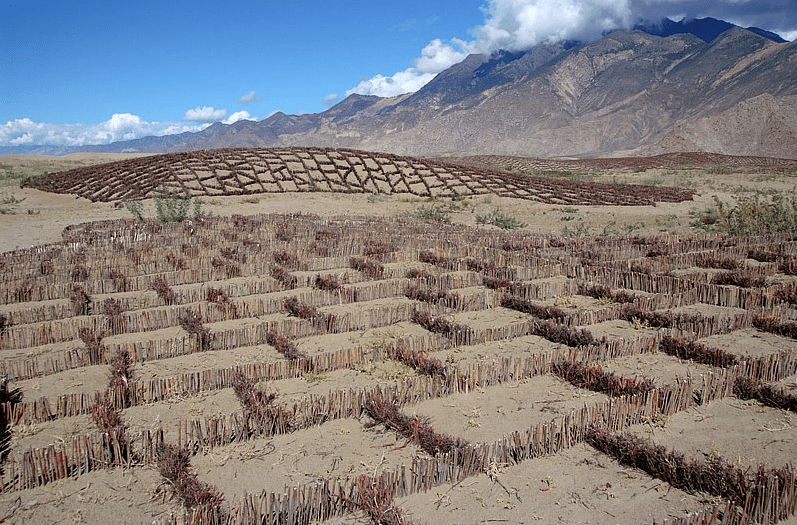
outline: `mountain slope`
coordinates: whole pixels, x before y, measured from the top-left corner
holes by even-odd
[[[240,121],[230,125],[216,124],[199,133],[131,141],[83,149],[89,151],[135,151],[170,152],[227,147],[318,146],[353,148],[419,156],[494,154],[552,157],[614,156],[642,151],[670,151],[677,145],[730,154],[758,154],[742,134],[721,135],[720,119],[754,111],[764,112],[750,117],[751,128],[740,123],[734,126],[762,136],[782,137],[776,144],[757,142],[770,155],[797,159],[789,118],[780,118],[773,110],[797,95],[797,43],[778,43],[770,36],[732,26],[709,42],[703,41],[728,23],[711,19],[669,24],[658,32],[679,32],[664,37],[637,30],[612,32],[600,40],[586,45],[542,44],[522,53],[499,52],[491,56],[472,55],[440,74],[418,92],[391,98],[353,95],[323,113],[303,115],[275,114],[260,122]],[[702,130],[691,140],[686,134],[695,129]],[[768,101],[743,106],[748,100]]]

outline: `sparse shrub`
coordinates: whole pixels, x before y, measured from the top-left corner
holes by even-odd
[[[4,474],[4,464],[10,452],[10,448],[12,436],[12,421],[8,418],[13,410],[0,410],[0,475]],[[0,405],[9,404],[11,408],[21,402],[23,398],[23,394],[20,388],[9,389],[9,385],[6,377],[0,377]]]
[[[413,351],[402,341],[398,341],[390,353],[391,357],[415,369],[418,373],[432,377],[437,377],[442,379],[446,379],[448,375],[448,370],[445,364],[434,358],[428,357],[425,353]]]
[[[366,243],[363,255],[367,257],[378,257],[380,258],[396,249],[394,244],[390,241],[387,241],[375,239],[369,239]]]
[[[422,269],[416,269],[414,268],[409,270],[405,273],[405,277],[411,279],[415,279],[423,281],[430,285],[433,285],[437,283],[437,278],[433,275],[426,271]]]
[[[766,384],[756,379],[741,377],[737,377],[734,381],[733,391],[735,396],[744,400],[755,399],[767,406],[783,410],[788,410],[792,412],[797,412],[797,397],[789,393],[785,389],[773,387],[771,384]]]
[[[476,215],[476,223],[481,224],[493,225],[503,229],[516,229],[525,227],[527,224],[522,222],[511,216],[502,213],[497,206],[489,215]]]
[[[177,300],[175,292],[169,286],[164,278],[159,276],[154,278],[152,282],[152,288],[164,302],[168,305],[175,304]]]
[[[112,463],[117,464],[123,464],[130,453],[130,446],[126,432],[127,428],[121,415],[114,406],[110,394],[102,397],[91,408],[92,417],[100,431],[107,436],[108,441],[106,443]],[[115,439],[115,444],[111,439],[112,435]]]
[[[762,249],[750,249],[747,254],[747,258],[755,260],[761,262],[776,262],[779,258],[779,254],[775,252]]]
[[[788,322],[782,323],[771,318],[761,315],[755,315],[752,320],[752,325],[759,330],[794,339],[797,339],[797,323],[793,322]]]
[[[114,354],[109,363],[110,372],[109,385],[109,389],[113,391],[120,388],[124,389],[128,394],[132,384],[135,379],[135,373],[132,367],[132,360],[129,352],[125,349],[119,349]]]
[[[90,363],[94,364],[102,362],[106,349],[102,343],[103,334],[96,334],[94,330],[90,327],[83,327],[79,329],[78,334],[85,346],[85,351],[88,356],[88,359]]]
[[[160,475],[165,479],[171,487],[174,496],[178,498],[187,509],[210,509],[220,506],[224,495],[210,485],[199,480],[196,473],[192,472],[189,454],[186,450],[173,444],[164,443],[158,448],[157,457],[157,462]]]
[[[628,432],[620,434],[612,434],[606,428],[593,426],[588,429],[585,438],[587,443],[598,450],[613,457],[623,464],[646,472],[652,476],[666,482],[675,487],[690,493],[707,493],[740,504],[744,502],[750,486],[744,471],[719,459],[713,458],[707,461],[685,460],[683,454],[675,451],[667,451],[664,446],[647,443],[638,435]]]
[[[419,261],[425,263],[451,270],[455,270],[458,265],[456,259],[436,255],[432,252],[428,250],[423,250],[419,252]]]
[[[227,293],[223,289],[211,287],[206,291],[206,301],[209,303],[218,305],[224,308],[226,311],[231,312],[233,317],[237,318],[238,314],[237,305],[231,301]]]
[[[314,287],[321,290],[332,292],[336,291],[342,288],[342,286],[338,279],[332,275],[327,275],[323,277],[321,275],[317,275],[314,281]]]
[[[203,326],[202,318],[200,314],[189,309],[179,316],[179,322],[182,328],[191,335],[196,337],[196,341],[197,351],[203,351],[210,348],[211,338],[210,330]]]
[[[188,266],[185,260],[181,257],[177,257],[172,251],[166,253],[166,259],[173,267],[175,271],[186,270]]]
[[[465,325],[450,322],[442,317],[435,317],[427,312],[413,310],[411,317],[412,321],[420,325],[430,332],[439,334],[450,337],[460,334],[466,334],[470,332],[470,328]]]
[[[236,371],[232,377],[233,388],[237,398],[246,411],[253,417],[260,419],[266,414],[266,408],[270,406],[276,397],[275,392],[267,393],[257,388],[251,377],[240,371]]]
[[[742,265],[738,260],[727,258],[721,259],[705,255],[697,258],[695,263],[697,267],[730,270],[736,270],[740,269]]]
[[[382,278],[384,271],[382,264],[371,259],[360,257],[351,257],[349,261],[351,268],[366,274],[373,278],[378,279]]]
[[[288,252],[284,250],[276,250],[273,254],[273,259],[276,264],[292,269],[299,269],[301,266],[301,262],[299,258],[294,254]]]
[[[298,284],[298,280],[296,276],[291,275],[285,268],[279,265],[270,265],[270,273],[271,277],[277,280],[287,289],[292,289],[296,288]]]
[[[73,268],[71,275],[73,282],[84,282],[88,279],[89,273],[88,269],[85,265],[79,264]]]
[[[700,343],[682,338],[676,338],[666,335],[659,341],[659,349],[666,354],[674,356],[680,359],[689,360],[716,367],[727,368],[732,366],[738,363],[738,358],[733,354],[729,353],[717,348],[708,347]]]
[[[301,302],[295,297],[290,297],[283,300],[283,305],[290,315],[311,321],[316,326],[325,331],[329,331],[334,323],[335,319],[334,315],[328,314],[321,312],[311,304]]]
[[[285,219],[278,222],[275,226],[275,236],[278,240],[286,242],[292,240],[296,233],[296,227],[289,219]]]
[[[411,521],[405,518],[400,508],[396,507],[393,502],[392,490],[382,476],[373,477],[362,475],[356,479],[356,485],[358,497],[356,503],[349,500],[350,505],[362,511],[370,522],[376,525],[414,525]]]
[[[129,291],[129,282],[126,276],[122,272],[115,270],[111,270],[109,276],[112,281],[113,281],[115,290],[117,292],[124,292]]]
[[[307,359],[307,356],[297,348],[295,344],[287,337],[272,331],[268,331],[265,336],[267,344],[273,346],[279,353],[292,360],[297,359]]]
[[[714,197],[714,205],[699,215],[691,224],[692,226],[737,235],[762,235],[776,233],[784,233],[793,234],[797,233],[797,199],[794,194],[786,197],[780,194],[772,196],[770,200],[762,199],[757,195],[752,197],[744,196],[738,196],[736,205],[731,206]]]
[[[103,304],[103,313],[107,318],[109,328],[112,334],[118,334],[122,332],[122,317],[123,309],[121,304],[117,299],[107,298]]]
[[[153,195],[157,220],[161,223],[181,223],[188,219],[192,201],[192,197],[187,191],[181,192],[176,189],[163,187]],[[201,217],[201,202],[198,198],[194,203],[194,217]]]
[[[432,290],[414,285],[409,285],[405,290],[405,296],[410,299],[435,304],[443,304],[451,308],[455,308],[461,301],[460,295],[450,293],[442,290]]]
[[[747,288],[752,287],[761,287],[766,285],[766,278],[761,275],[756,275],[749,271],[739,270],[732,270],[716,274],[712,277],[711,282],[712,284],[721,285],[730,285]]]
[[[124,205],[128,212],[132,214],[138,221],[143,222],[145,219],[143,215],[143,204],[140,198],[131,200],[124,201]]]
[[[596,341],[590,332],[585,329],[576,329],[549,321],[534,319],[530,321],[530,330],[532,334],[542,337],[552,342],[563,344],[572,347],[584,346],[596,343]]]
[[[512,285],[512,281],[508,279],[501,279],[488,276],[482,276],[482,281],[483,285],[487,288],[494,289],[498,289],[510,287]]]
[[[558,360],[551,364],[552,372],[576,386],[597,392],[601,392],[613,397],[641,395],[651,391],[654,387],[652,380],[645,378],[640,379],[636,378],[631,379],[620,377],[611,372],[606,372],[599,366],[586,366],[578,362],[567,360]]]
[[[513,296],[505,296],[501,298],[500,304],[502,307],[530,314],[539,319],[548,320],[552,319],[560,321],[564,320],[568,315],[558,307],[546,305],[541,305]]]
[[[441,222],[448,223],[451,221],[450,216],[450,211],[445,207],[441,205],[433,205],[425,206],[421,205],[415,212],[415,217],[422,220],[436,221]]]
[[[786,275],[794,276],[797,275],[797,261],[793,260],[789,260],[780,263],[778,267],[780,272]]]
[[[87,293],[82,285],[76,284],[72,288],[70,298],[72,302],[73,308],[76,315],[90,315],[92,310],[92,297]]]
[[[675,314],[670,311],[663,312],[653,311],[645,311],[632,304],[626,304],[621,310],[620,318],[629,322],[639,322],[653,328],[681,328],[701,321],[703,318],[699,313],[679,313]]]
[[[460,438],[439,434],[432,428],[428,418],[415,415],[410,417],[402,413],[396,404],[385,399],[380,394],[374,394],[365,402],[364,411],[374,422],[371,426],[380,424],[404,437],[409,441],[416,444],[429,455],[446,454],[457,448],[464,448],[469,444]]]

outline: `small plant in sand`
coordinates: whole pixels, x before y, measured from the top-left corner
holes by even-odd
[[[297,297],[291,297],[283,299],[283,304],[289,315],[310,321],[316,326],[325,331],[329,331],[332,327],[335,321],[335,316],[320,311],[313,305],[299,301]]]
[[[350,506],[362,512],[370,522],[376,525],[415,525],[412,521],[405,517],[401,509],[394,505],[392,491],[382,476],[374,477],[366,475],[361,475],[356,480],[357,498],[356,502],[346,499]]]
[[[120,413],[114,406],[110,393],[107,395],[101,396],[97,403],[91,407],[92,416],[97,426],[104,436],[111,460],[111,464],[122,464],[127,463],[130,452],[130,445],[126,434],[127,428],[125,423]]]
[[[187,510],[203,509],[209,511],[220,506],[223,500],[223,495],[214,487],[206,483],[199,481],[197,474],[192,472],[189,454],[185,449],[173,444],[163,444],[158,448],[157,457],[157,463],[159,472],[171,488],[173,496],[178,498]]]
[[[746,288],[767,286],[767,279],[762,275],[757,275],[749,271],[735,269],[732,270],[716,274],[712,277],[711,282],[712,284],[721,285],[731,285]]]
[[[287,289],[295,289],[298,285],[298,278],[287,271],[283,266],[277,265],[271,265],[269,269],[270,273],[270,276],[278,281]]]
[[[90,315],[92,311],[92,298],[86,291],[83,286],[79,284],[75,284],[72,288],[70,297],[75,315]]]
[[[107,298],[103,303],[103,313],[106,317],[109,329],[112,334],[118,334],[123,332],[123,319],[122,314],[124,310],[119,300],[112,298]]]
[[[129,291],[130,287],[129,281],[126,276],[122,272],[115,270],[111,270],[109,274],[110,279],[113,281],[115,290],[117,292],[124,292]]]
[[[152,284],[152,288],[167,305],[171,305],[177,303],[177,298],[175,292],[171,288],[163,277],[158,276],[153,279]]]
[[[224,289],[211,287],[206,291],[206,301],[209,303],[218,305],[231,314],[235,318],[239,317],[238,316],[237,304],[233,303]]]
[[[437,377],[445,380],[448,376],[448,369],[445,364],[434,358],[428,357],[425,353],[413,351],[402,341],[398,341],[391,350],[389,356],[415,369],[418,373],[432,377]]]
[[[196,351],[202,352],[208,350],[211,344],[211,334],[209,329],[203,326],[202,316],[197,312],[189,309],[180,315],[179,320],[180,326],[189,334],[195,338]]]
[[[752,320],[752,324],[756,329],[797,340],[797,323],[793,322],[782,322],[764,315],[755,315]]]
[[[653,381],[646,378],[626,378],[618,376],[611,372],[606,372],[599,366],[586,366],[578,362],[567,360],[559,360],[552,363],[551,368],[552,372],[575,386],[597,392],[601,392],[613,397],[640,395],[644,394],[654,389]]]
[[[503,213],[496,207],[492,212],[486,215],[477,215],[476,220],[477,224],[493,225],[503,229],[511,230],[512,229],[524,228],[527,224],[520,221],[514,217]]]
[[[649,443],[632,433],[613,434],[604,427],[592,426],[586,433],[586,442],[594,448],[615,458],[622,464],[639,469],[675,487],[690,493],[705,493],[728,500],[737,504],[743,504],[752,482],[743,470],[713,456],[708,461],[686,460],[683,454],[676,451],[669,451],[663,446]]]
[[[470,332],[470,328],[464,324],[453,323],[442,317],[436,316],[432,316],[429,312],[414,310],[411,314],[411,320],[431,332],[443,335],[447,337],[452,337],[458,334],[465,334]]]
[[[505,308],[511,309],[517,311],[530,314],[537,318],[545,320],[554,320],[561,321],[565,319],[568,314],[559,308],[555,306],[537,304],[514,296],[507,295],[501,298],[500,305]]]
[[[12,423],[9,417],[12,411],[0,410],[0,475],[4,474],[4,463],[10,452],[10,448],[12,436]],[[12,408],[23,400],[23,394],[20,388],[9,389],[8,380],[4,377],[0,379],[0,405],[4,405],[8,404]]]
[[[725,368],[738,364],[738,358],[733,354],[717,348],[712,348],[693,340],[688,340],[684,338],[676,338],[665,334],[659,342],[659,350],[668,355],[674,356],[680,359],[689,360],[716,367]]]
[[[297,348],[295,344],[287,337],[272,331],[268,331],[265,336],[267,344],[273,346],[279,353],[292,360],[295,359],[307,359],[307,356]]]
[[[268,393],[256,387],[255,383],[251,377],[240,371],[236,371],[232,377],[233,388],[237,398],[246,411],[253,417],[260,419],[267,415],[268,411],[277,395],[272,392]]]
[[[102,343],[103,334],[96,334],[93,328],[89,327],[83,327],[79,329],[78,334],[85,346],[85,351],[88,356],[89,363],[96,364],[102,362],[106,351],[106,347]]]
[[[733,391],[735,396],[741,399],[754,399],[767,406],[783,410],[787,410],[793,412],[797,412],[797,396],[788,392],[783,388],[779,388],[761,381],[753,378],[737,377],[734,381]]]
[[[530,331],[532,335],[536,335],[544,338],[552,342],[563,344],[572,347],[584,346],[594,344],[597,342],[589,331],[585,329],[578,329],[544,320],[535,319],[530,322]]]
[[[461,298],[458,294],[450,293],[441,289],[431,290],[427,288],[414,285],[410,285],[405,288],[405,295],[408,299],[421,301],[433,304],[442,304],[452,308],[461,303]]]
[[[189,212],[193,204],[194,218],[200,218],[204,216],[201,210],[202,201],[198,199],[193,200],[191,196],[187,191],[181,192],[174,188],[169,188],[163,187],[153,194],[153,200],[155,207],[157,222],[164,223],[181,223],[189,219]]]
[[[430,423],[429,418],[416,415],[410,416],[403,414],[395,403],[388,400],[378,394],[374,394],[365,402],[364,411],[373,421],[365,427],[371,427],[381,424],[386,428],[395,432],[407,439],[408,443],[414,443],[429,455],[446,454],[457,448],[464,448],[468,446],[468,442],[459,438],[437,433]]]
[[[363,257],[351,257],[349,260],[349,264],[352,269],[359,271],[375,279],[381,279],[384,273],[384,269],[381,263],[372,259]]]

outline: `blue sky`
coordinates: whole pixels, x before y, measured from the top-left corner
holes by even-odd
[[[797,38],[797,0],[724,0],[709,2],[694,0],[500,0],[302,1],[201,1],[165,0],[55,1],[17,0],[0,5],[0,146],[43,144],[81,145],[200,129],[216,121],[229,123],[242,118],[260,120],[279,110],[288,113],[320,112],[354,92],[388,96],[415,90],[471,52],[491,52],[501,48],[524,50],[541,41],[562,38],[595,39],[602,30],[666,16],[715,16],[744,26],[754,25],[778,32],[787,39]]]

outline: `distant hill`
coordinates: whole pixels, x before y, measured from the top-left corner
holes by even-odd
[[[578,45],[572,43],[540,44],[525,52],[499,52],[490,56],[472,55],[441,73],[417,92],[392,98],[352,95],[323,113],[300,115],[277,113],[259,122],[241,121],[228,125],[218,123],[200,132],[80,148],[84,151],[134,151],[160,153],[232,147],[314,146],[341,147],[419,156],[494,154],[548,157],[588,157],[659,153],[684,149],[728,154],[763,155],[797,159],[797,42],[788,43],[773,33],[754,28],[744,29],[713,18],[645,25],[636,30],[611,32],[596,42]]]

